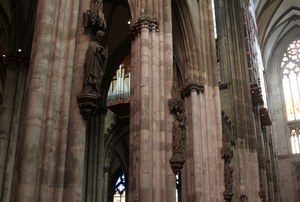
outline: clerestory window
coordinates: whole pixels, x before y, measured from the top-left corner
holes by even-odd
[[[300,147],[300,140],[299,131],[295,130],[295,126],[298,128],[300,125],[300,40],[294,40],[288,47],[284,54],[281,62],[282,82],[283,89],[284,93],[285,104],[287,120],[289,125],[290,133],[290,139],[291,143],[292,153],[300,153],[299,149]]]

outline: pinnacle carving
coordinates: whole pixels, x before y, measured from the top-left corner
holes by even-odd
[[[92,0],[90,3],[90,9],[86,11],[83,15],[84,15],[84,25],[86,28],[90,28],[93,32],[94,33],[99,30],[105,31],[106,29],[106,22],[104,18],[103,9],[103,4],[102,0]]]

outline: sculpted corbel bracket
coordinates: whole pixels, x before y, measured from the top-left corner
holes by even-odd
[[[151,30],[149,31],[154,31],[158,32],[159,30],[159,23],[157,18],[151,18],[148,16],[141,16],[132,26],[131,24],[130,31],[130,36],[133,40],[141,31],[141,29],[145,28]]]
[[[169,162],[170,162],[173,173],[176,174],[181,171],[185,162],[186,139],[186,117],[184,105],[183,100],[179,98],[172,98],[168,100],[169,109],[171,114],[172,114],[174,119],[172,131],[172,141],[173,155]]]
[[[233,193],[233,169],[230,165],[233,154],[232,150],[227,146],[226,146],[221,149],[221,156],[223,160],[224,158],[224,176],[225,190],[223,194],[225,202],[231,202],[234,194]]]
[[[203,84],[199,84],[192,82],[190,83],[188,83],[185,88],[182,89],[181,94],[182,99],[186,98],[184,97],[189,97],[192,91],[193,92],[197,92],[197,94],[202,93],[204,93],[204,86]]]
[[[84,24],[85,28],[89,28],[92,30],[94,34],[99,30],[105,31],[107,26],[106,27],[106,23],[103,12],[103,4],[102,0],[92,0],[90,3],[90,9],[86,11],[83,15],[84,15]]]

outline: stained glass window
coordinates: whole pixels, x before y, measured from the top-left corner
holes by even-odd
[[[125,184],[125,176],[123,172],[121,176],[120,175],[116,182],[115,187],[114,202],[125,202],[126,199],[125,198],[126,187]]]
[[[286,110],[287,118],[288,121],[293,121],[300,120],[300,64],[300,40],[294,40],[288,47],[286,51],[283,56],[281,63],[282,77],[282,82],[284,93]]]

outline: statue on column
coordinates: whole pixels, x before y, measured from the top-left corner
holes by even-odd
[[[186,131],[186,126],[185,128],[186,122],[186,116],[184,112],[179,114],[178,114],[175,119],[173,126],[173,151],[174,155],[180,156],[182,155],[183,157],[185,149],[185,145]]]
[[[100,94],[100,85],[102,81],[103,75],[105,71],[108,57],[108,53],[106,48],[105,48],[101,45],[103,37],[104,37],[104,32],[100,30],[96,32],[95,40],[91,41],[88,48],[86,52],[86,59],[84,75],[84,91],[87,92],[95,92],[99,94]]]
[[[168,99],[168,103],[170,111],[174,118],[172,133],[173,138],[172,139],[173,155],[169,162],[170,162],[172,170],[173,170],[174,174],[177,174],[182,169],[184,162],[185,164],[186,136],[186,115],[184,106],[183,101],[182,99],[175,97]]]
[[[86,61],[84,67],[84,74],[83,89],[81,93],[77,96],[77,100],[80,112],[85,120],[89,120],[91,116],[92,116],[99,112],[99,110],[101,107],[102,96],[100,93],[100,88],[103,76],[104,75],[108,58],[108,53],[107,48],[103,47],[102,42],[106,28],[106,22],[104,18],[103,9],[103,4],[102,0],[91,0],[90,5],[90,9],[83,13],[84,19],[83,25],[92,32],[95,37],[95,39],[89,43],[88,48],[86,52]]]

